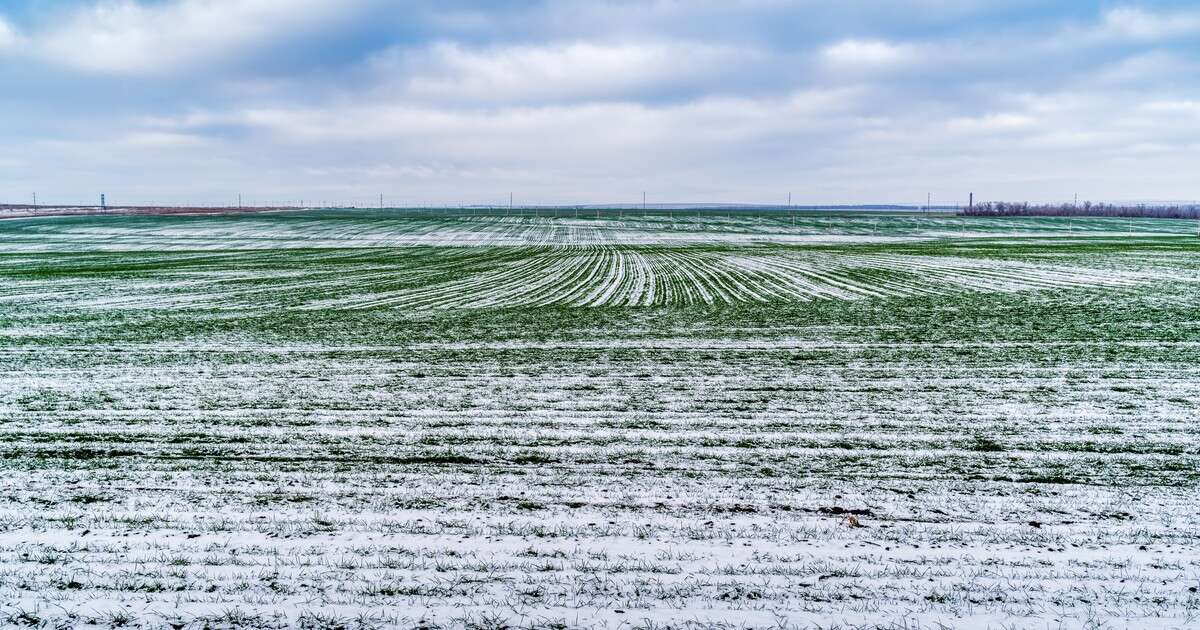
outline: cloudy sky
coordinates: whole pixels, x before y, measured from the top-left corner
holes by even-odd
[[[960,201],[972,190],[978,199],[1041,200],[1191,200],[1200,198],[1200,7],[1194,2],[1099,3],[1032,0],[905,0],[862,2],[751,0],[539,1],[263,0],[0,0],[0,201],[26,202],[36,190],[44,203],[88,202],[103,190],[114,202],[225,203],[241,192],[249,202],[330,201],[365,203],[383,193],[389,204],[497,203],[513,191],[518,203],[632,202],[647,190],[651,202],[783,202],[789,191],[801,203],[859,202]]]

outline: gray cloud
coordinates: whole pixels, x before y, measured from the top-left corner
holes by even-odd
[[[387,3],[370,0],[180,0],[151,3],[81,2],[48,17],[36,2],[0,21],[0,78],[16,88],[0,107],[0,138],[21,151],[0,161],[0,197],[16,199],[37,188],[43,199],[82,200],[100,189],[131,200],[218,201],[240,192],[267,200],[374,198],[379,191],[410,203],[475,203],[495,200],[515,188],[527,200],[545,203],[628,200],[649,189],[662,201],[778,201],[788,193],[810,202],[894,201],[966,197],[1048,200],[1069,198],[1075,191],[1094,199],[1192,198],[1200,133],[1197,45],[1200,13],[1178,4],[1048,7],[1041,3],[851,2],[837,8],[768,0],[733,2]]]

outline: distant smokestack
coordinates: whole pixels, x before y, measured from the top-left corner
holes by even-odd
[[[969,194],[969,210],[973,209],[973,192],[972,192],[970,193]]]

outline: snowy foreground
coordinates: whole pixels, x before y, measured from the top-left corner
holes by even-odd
[[[235,217],[82,217],[0,221],[0,625],[138,627],[595,627],[1180,628],[1200,626],[1200,241],[1185,221],[937,218],[916,216],[672,217],[411,217],[397,213],[313,212]]]

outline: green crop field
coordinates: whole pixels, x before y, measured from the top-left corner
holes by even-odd
[[[1200,242],[1195,221],[1144,219],[988,218],[876,213],[562,212],[549,216],[371,210],[330,210],[217,216],[81,216],[0,220],[0,624],[125,626],[496,627],[1185,627],[1200,624]]]

